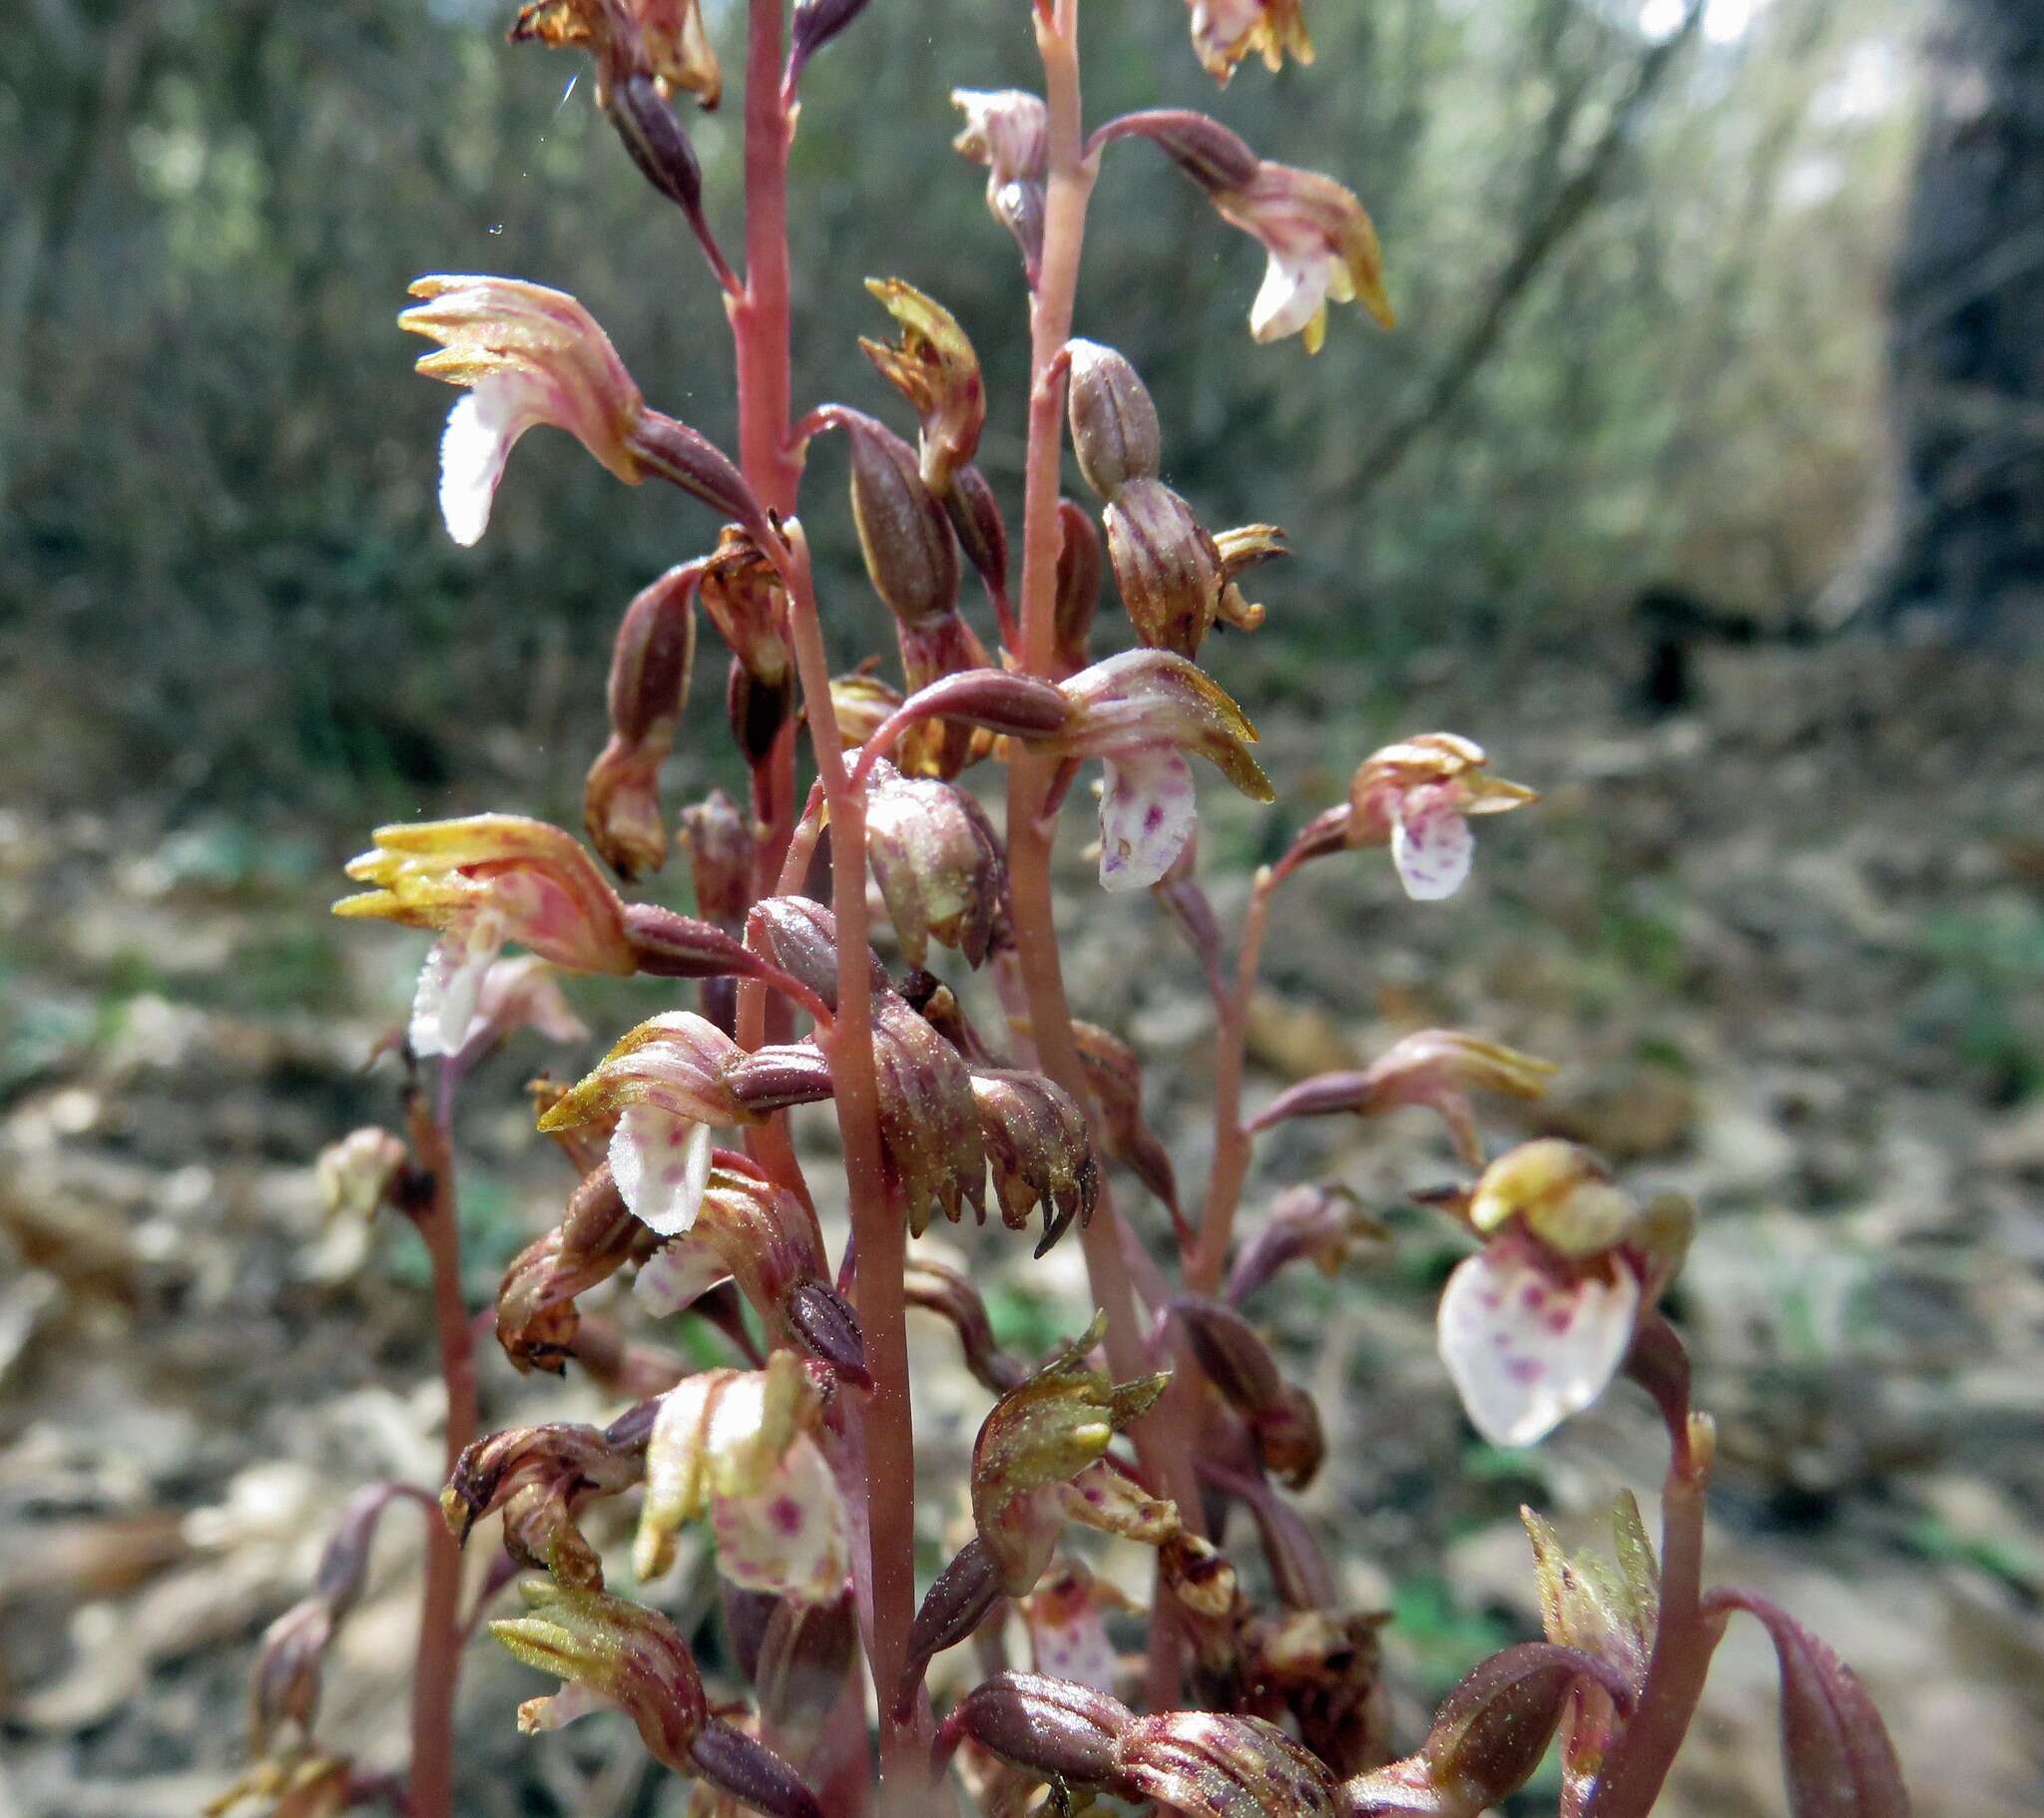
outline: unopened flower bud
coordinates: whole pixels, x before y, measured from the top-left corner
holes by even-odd
[[[934,779],[905,777],[884,761],[875,763],[866,791],[867,856],[906,961],[915,968],[924,965],[930,938],[955,949],[975,968],[985,960],[997,928],[1005,924],[1007,879],[999,841],[979,804],[960,789]]]
[[[978,91],[952,90],[952,103],[963,112],[966,124],[954,141],[954,149],[988,169],[986,197],[990,212],[1014,236],[1021,250],[1030,287],[1035,287],[1041,260],[1048,161],[1048,109],[1041,98],[1019,91]]]
[[[828,1364],[840,1378],[870,1390],[873,1381],[865,1363],[862,1333],[853,1307],[827,1283],[811,1279],[796,1284],[789,1292],[783,1308],[790,1334],[809,1354]]]
[[[782,83],[783,99],[792,97],[810,58],[849,26],[864,9],[868,0],[795,0],[790,23],[790,44],[786,70]]]
[[[966,1695],[945,1720],[937,1747],[943,1752],[965,1736],[1002,1759],[1034,1773],[1090,1785],[1105,1785],[1116,1771],[1118,1742],[1138,1721],[1131,1709],[1107,1694],[1073,1682],[1032,1673],[1004,1672],[987,1679]]]
[[[1327,1276],[1336,1274],[1357,1242],[1383,1240],[1389,1233],[1381,1221],[1366,1211],[1348,1187],[1307,1184],[1287,1188],[1275,1202],[1264,1225],[1240,1253],[1227,1283],[1224,1299],[1238,1306],[1291,1261],[1307,1258]]]
[[[1179,495],[1155,478],[1137,478],[1118,488],[1104,514],[1110,560],[1125,608],[1142,645],[1193,657],[1216,621],[1222,586],[1220,556],[1213,539]]]
[[[1069,416],[1074,451],[1085,480],[1102,499],[1114,502],[1131,480],[1156,480],[1161,460],[1161,431],[1154,402],[1132,364],[1117,350],[1086,339],[1070,341]]]
[[[921,478],[915,451],[881,423],[859,412],[835,407],[830,420],[848,433],[851,449],[851,504],[867,572],[875,592],[902,626],[912,629],[952,613],[957,601],[958,579],[956,547],[946,514]]]
[[[252,1680],[250,1751],[258,1757],[268,1752],[271,1738],[287,1723],[302,1735],[308,1735],[316,1715],[325,1653],[333,1633],[337,1613],[327,1598],[315,1594],[299,1600],[269,1624],[262,1635]]]
[[[680,818],[682,842],[687,847],[698,915],[732,934],[741,928],[751,899],[751,880],[755,851],[754,833],[748,818],[722,789],[714,789],[702,801],[683,808]]]
[[[905,1207],[911,1233],[919,1236],[927,1226],[933,1206],[955,1223],[968,1202],[983,1217],[987,1162],[970,1078],[961,1055],[902,1000],[891,993],[875,1002],[873,1048],[878,1099],[878,1123],[892,1187]]]
[[[1010,1229],[1023,1229],[1037,1204],[1044,1205],[1044,1233],[1036,1252],[1041,1257],[1072,1222],[1089,1223],[1099,1192],[1099,1174],[1083,1110],[1056,1084],[1037,1074],[988,1070],[973,1072],[971,1084],[1003,1221]]]
[[[655,1611],[599,1591],[561,1589],[544,1581],[524,1581],[521,1586],[530,1609],[525,1616],[491,1622],[491,1632],[521,1662],[564,1679],[577,1691],[529,1701],[519,1709],[519,1728],[525,1733],[552,1728],[592,1708],[591,1699],[617,1704],[631,1717],[648,1751],[663,1764],[684,1775],[693,1771],[690,1754],[708,1715],[700,1675],[688,1647],[669,1619]]]
[[[971,460],[978,444],[985,414],[984,386],[976,353],[956,318],[940,304],[900,279],[867,279],[867,287],[897,321],[901,342],[893,347],[862,337],[859,344],[884,378],[903,395],[920,418],[919,473],[930,493],[940,499],[949,491],[956,471]]]
[[[1005,520],[993,490],[976,464],[968,463],[956,467],[942,501],[960,546],[981,580],[998,621],[1005,624],[1010,617],[1008,586],[1008,540]]]
[[[1091,664],[1090,637],[1105,569],[1103,545],[1090,513],[1070,498],[1059,499],[1058,518],[1061,538],[1056,575],[1054,651],[1056,680],[1064,680]]]
[[[695,622],[692,599],[701,570],[696,564],[674,568],[635,598],[627,611],[615,642],[607,695],[611,737],[589,772],[584,797],[585,826],[599,851],[626,880],[659,868],[666,856],[667,836],[657,790],[658,770],[670,750],[686,699],[695,643]]]
[[[1172,1301],[1172,1310],[1184,1328],[1202,1368],[1223,1396],[1249,1423],[1262,1463],[1294,1490],[1304,1487],[1316,1473],[1324,1457],[1324,1440],[1317,1412],[1309,1396],[1283,1381],[1267,1341],[1230,1304],[1202,1296],[1183,1295]]]
[[[1138,1718],[1117,1738],[1112,1786],[1131,1802],[1155,1802],[1192,1818],[1334,1818],[1342,1810],[1338,1787],[1323,1763],[1274,1725],[1257,1718],[1197,1711],[1175,1711]]]

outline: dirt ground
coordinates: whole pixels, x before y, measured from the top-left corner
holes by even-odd
[[[1432,1023],[1469,1028],[1564,1063],[1552,1101],[1489,1136],[1554,1130],[1597,1144],[1635,1186],[1693,1193],[1702,1229],[1673,1303],[1722,1434],[1711,1575],[1784,1599],[1858,1668],[1886,1713],[1925,1818],[2011,1818],[2044,1800],[2044,672],[1964,660],[1831,648],[1724,652],[1706,663],[1696,708],[1650,721],[1576,666],[1528,664],[1504,699],[1478,698],[1450,668],[1414,677],[1397,713],[1322,699],[1267,713],[1266,761],[1283,788],[1325,798],[1371,741],[1443,724],[1479,737],[1544,803],[1481,829],[1475,885],[1448,908],[1406,905],[1380,852],[1313,865],[1279,900],[1251,1099]],[[32,777],[0,817],[0,1811],[28,1818],[175,1818],[215,1797],[238,1768],[254,1640],[300,1590],[339,1500],[373,1476],[434,1479],[438,1447],[421,1263],[404,1229],[322,1229],[308,1166],[323,1142],[392,1111],[392,1074],[362,1064],[401,1003],[419,939],[324,918],[358,828],[249,829],[224,816],[38,813]],[[1288,1342],[1330,1428],[1330,1464],[1301,1504],[1340,1558],[1344,1592],[1393,1612],[1388,1648],[1406,1738],[1460,1669],[1538,1624],[1518,1504],[1584,1531],[1620,1486],[1657,1483],[1661,1448],[1645,1404],[1621,1391],[1531,1455],[1482,1448],[1462,1422],[1431,1344],[1431,1306],[1457,1241],[1402,1195],[1449,1174],[1436,1128],[1415,1115],[1284,1127],[1261,1148],[1250,1213],[1290,1179],[1339,1177],[1391,1222],[1393,1239],[1334,1283],[1291,1278],[1256,1305]],[[1204,1169],[1210,1008],[1154,906],[1092,891],[1075,818],[1065,912],[1074,1003],[1149,1057],[1149,1110],[1191,1183]],[[461,1123],[465,1229],[479,1306],[506,1257],[559,1214],[566,1169],[532,1135],[518,1086],[542,1062],[567,1073],[661,1000],[651,987],[571,988],[593,1040],[548,1056],[529,1035],[471,1082]],[[678,1813],[686,1796],[608,1719],[522,1743],[510,1713],[535,1684],[480,1642],[464,1685],[464,1812]],[[1674,1818],[1784,1812],[1766,1642],[1735,1629],[1662,1810]],[[328,1672],[322,1732],[371,1763],[397,1753],[417,1540],[397,1509]],[[1079,1324],[1080,1254],[1068,1243],[1038,1265],[1000,1228],[937,1233],[974,1260],[1007,1338],[1032,1345]],[[929,1562],[961,1524],[955,1460],[985,1405],[934,1328],[916,1334]],[[1204,848],[1224,924],[1232,926],[1269,823],[1203,782]],[[589,1385],[518,1379],[492,1354],[482,1384],[489,1424],[602,1412]],[[652,1592],[690,1622],[712,1601],[701,1559]],[[1152,1239],[1163,1220],[1128,1181],[1122,1199]],[[434,812],[522,804],[468,797],[425,804]]]

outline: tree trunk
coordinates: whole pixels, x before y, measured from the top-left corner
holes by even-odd
[[[1894,281],[1892,371],[1903,490],[1888,579],[1875,604],[1886,625],[1968,643],[2044,644],[2044,5],[2035,0],[1946,0],[1930,43],[1923,131],[1914,195]]]

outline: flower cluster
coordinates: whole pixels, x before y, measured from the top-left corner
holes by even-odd
[[[939,1810],[954,1772],[985,1812],[1071,1811],[1092,1795],[1202,1818],[1470,1818],[1519,1792],[1560,1735],[1565,1818],[1648,1818],[1731,1613],[1760,1618],[1781,1658],[1785,1752],[1797,1818],[1902,1818],[1901,1778],[1865,1691],[1831,1652],[1765,1599],[1700,1583],[1714,1427],[1691,1408],[1688,1357],[1661,1306],[1695,1221],[1685,1202],[1637,1196],[1592,1152],[1538,1131],[1551,1062],[1456,1028],[1408,1029],[1367,1067],[1317,1074],[1253,1107],[1243,1088],[1275,895],[1304,863],[1383,846],[1409,899],[1445,899],[1471,877],[1474,818],[1532,804],[1467,737],[1423,731],[1377,749],[1254,878],[1234,954],[1200,870],[1201,759],[1254,802],[1278,797],[1227,676],[1232,649],[1269,617],[1246,579],[1287,553],[1276,522],[1210,530],[1205,505],[1166,482],[1167,418],[1126,352],[1070,332],[1094,178],[1115,145],[1146,140],[1268,254],[1251,336],[1321,348],[1335,303],[1393,323],[1376,228],[1343,182],[1267,160],[1217,119],[1173,108],[1082,126],[1077,0],[1035,0],[1043,88],[955,91],[991,214],[1019,248],[1034,338],[1026,395],[1008,420],[963,320],[918,281],[867,279],[893,337],[864,340],[873,396],[794,407],[786,189],[805,70],[860,17],[864,0],[529,0],[511,36],[590,56],[596,101],[659,203],[677,210],[723,292],[740,380],[738,457],[650,404],[591,314],[565,292],[502,276],[425,276],[399,323],[437,343],[419,369],[462,388],[441,436],[440,516],[459,545],[483,536],[513,447],[534,426],[563,428],[625,484],[660,479],[714,515],[622,611],[581,804],[587,837],[506,812],[379,828],[335,912],[431,932],[406,1022],[384,1042],[404,1069],[404,1132],[363,1129],[320,1158],[320,1197],[348,1231],[391,1206],[430,1252],[445,1406],[445,1486],[371,1485],[347,1507],[311,1592],[267,1629],[256,1665],[252,1769],[230,1794],[304,1818],[382,1799],[418,1818],[452,1818],[454,1685],[463,1646],[519,1572],[524,1609],[487,1622],[510,1654],[561,1684],[518,1710],[526,1732],[621,1712],[654,1761],[698,1783],[691,1810],[820,1818]],[[1529,1510],[1544,1631],[1479,1663],[1404,1754],[1378,1610],[1356,1605],[1298,1494],[1323,1472],[1332,1439],[1309,1374],[1259,1325],[1306,1260],[1331,1277],[1396,1232],[1299,1142],[1259,1144],[1296,1119],[1437,1119],[1452,1182],[1416,1195],[1474,1242],[1439,1295],[1440,1401],[1495,1446],[1531,1446],[1627,1376],[1667,1425],[1660,1560],[1630,1499],[1618,1508],[1615,1568],[1575,1555]],[[580,1045],[577,975],[604,976],[625,1031],[593,1065],[531,1086],[535,1125],[566,1160],[560,1207],[502,1273],[493,1328],[511,1372],[577,1374],[613,1419],[482,1426],[509,1379],[479,1359],[462,1260],[457,1090],[518,1029]],[[1098,763],[1098,901],[1131,968],[1166,927],[1183,934],[1216,1002],[1211,1139],[1176,1157],[1153,1122],[1159,1061],[1093,1021],[1061,964],[1055,849],[1075,786]],[[380,1780],[316,1743],[322,1672],[384,1509],[403,1500],[429,1514],[409,1770]],[[1082,1254],[1094,1309],[1048,1357],[1026,1356],[988,1310],[987,1258],[1030,1224]],[[1303,0],[1188,0],[1193,52],[1223,86],[1246,60],[1311,62]],[[932,1501],[908,1315],[957,1354],[981,1413],[965,1482]],[[688,123],[721,100],[725,69],[745,72],[746,277],[720,250]],[[801,519],[830,511],[835,485],[890,647],[833,676],[827,654],[863,621],[846,579],[817,569]],[[734,788],[677,805],[662,772],[721,724]],[[692,696],[701,620],[728,651],[722,719]],[[805,280],[805,321],[871,305],[834,273]],[[1248,1184],[1282,1146],[1297,1173],[1239,1231]],[[913,1240],[988,1203],[963,1262]],[[1478,1114],[1496,1100],[1534,1127],[1494,1153]],[[695,913],[652,900],[679,845]],[[1067,436],[1086,497],[1059,495]],[[745,11],[746,56],[714,42]]]

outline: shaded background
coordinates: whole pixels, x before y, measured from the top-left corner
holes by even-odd
[[[1266,631],[1209,648],[1214,669],[1263,723],[1279,809],[1211,801],[1205,850],[1221,908],[1375,742],[1444,723],[1478,737],[1548,800],[1487,840],[1469,899],[1430,917],[1402,905],[1383,866],[1316,867],[1274,947],[1254,1091],[1373,1052],[1423,1022],[1471,1026],[1567,1063],[1555,1103],[1521,1126],[1598,1142],[1641,1183],[1696,1191],[1707,1218],[1681,1306],[1725,1432],[1723,1571],[1785,1592],[1884,1693],[1926,1813],[2012,1814],[2040,1803],[2040,1333],[2036,1196],[2044,1164],[2044,725],[2034,648],[2044,545],[2044,27],[1997,0],[1531,0],[1308,3],[1319,63],[1212,93],[1172,0],[1088,9],[1088,111],[1180,104],[1215,111],[1269,156],[1340,174],[1377,218],[1401,326],[1386,336],[1344,311],[1318,360],[1246,336],[1263,254],[1143,147],[1114,152],[1096,198],[1077,327],[1132,356],[1163,412],[1168,477],[1213,525],[1278,519],[1297,554],[1265,580]],[[337,864],[376,819],[514,806],[574,823],[618,611],[714,528],[666,489],[622,490],[560,436],[521,449],[480,550],[455,550],[432,510],[433,450],[449,394],[414,377],[393,313],[422,270],[505,270],[580,294],[656,403],[722,437],[732,422],[727,333],[702,261],[593,115],[581,62],[503,46],[508,7],[417,0],[30,0],[0,67],[0,1708],[20,1805],[33,1813],[189,1811],[230,1777],[250,1644],[295,1592],[332,1504],[377,1471],[432,1474],[420,1277],[401,1231],[359,1253],[319,1228],[305,1165],[325,1140],[390,1106],[360,1062],[402,1001],[419,943],[325,922]],[[1361,1289],[1307,1285],[1279,1307],[1334,1423],[1337,1463],[1307,1504],[1347,1557],[1346,1592],[1387,1606],[1407,1724],[1471,1661],[1534,1621],[1513,1507],[1582,1514],[1660,1470],[1640,1409],[1602,1409],[1530,1460],[1472,1445],[1431,1356],[1426,1319],[1454,1246],[1412,1214]],[[987,217],[945,93],[1034,80],[1021,0],[881,1],[809,73],[795,158],[796,395],[894,412],[854,341],[883,327],[858,278],[896,273],[945,300],[976,340],[994,404],[980,464],[1014,500],[1027,330],[1012,245]],[[1066,900],[1076,1003],[1150,1054],[1152,1115],[1200,1178],[1207,1010],[1148,905],[1101,905],[1076,862]],[[515,1741],[513,1669],[478,1659],[466,1712],[476,1811],[676,1810],[611,1736]],[[478,1302],[565,1190],[519,1111],[520,1052],[471,1093],[467,1209]],[[1668,1810],[1779,1811],[1766,1655],[1733,1643]],[[328,1685],[336,1738],[388,1757],[388,1660],[407,1646],[407,1541],[398,1541]],[[1254,1189],[1329,1171],[1387,1211],[1444,1165],[1427,1128],[1274,1139]],[[839,658],[878,644],[827,443],[804,497]],[[1076,1306],[1075,1256],[998,1277],[994,1313],[1010,1343],[1047,1342]],[[924,1407],[932,1486],[980,1412],[931,1339]],[[736,243],[737,99],[692,126],[727,243]],[[726,779],[708,661],[672,797]],[[490,1423],[587,1411],[498,1374],[484,1384]],[[647,1000],[588,990],[586,1062]],[[735,83],[735,21],[712,14]]]

